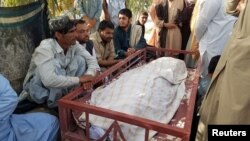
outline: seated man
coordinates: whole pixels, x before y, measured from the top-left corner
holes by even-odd
[[[145,24],[147,21],[148,17],[148,13],[144,11],[140,13],[139,18],[136,22],[136,25],[140,25],[142,28],[142,35],[144,38],[145,32]]]
[[[99,67],[95,58],[90,55],[84,48],[80,49],[81,45],[78,43],[76,43],[76,28],[73,21],[72,21],[67,17],[62,17],[50,21],[50,26],[52,33],[53,31],[54,38],[48,39],[43,40],[40,44],[36,49],[32,56],[30,67],[24,81],[24,89],[23,93],[28,95],[28,99],[35,102],[39,104],[47,103],[48,107],[52,108],[57,106],[56,101],[66,94],[74,87],[79,86],[81,83],[86,90],[92,87],[92,80],[95,75],[97,70],[99,70]]]
[[[59,128],[59,124],[57,118],[54,116],[44,113],[37,113],[21,114],[15,115],[17,114],[13,114],[13,112],[16,107],[18,102],[18,98],[17,95],[10,85],[9,81],[0,74],[0,129],[0,141],[28,141],[26,140],[33,141],[56,141],[57,139],[57,133]]]
[[[93,43],[90,39],[89,41],[89,37],[90,33],[89,28],[87,24],[84,20],[80,19],[81,20],[76,20],[75,23],[77,35],[77,40],[83,47],[80,48],[86,48],[87,51],[95,58],[96,58],[96,54],[95,50],[93,46]]]
[[[125,8],[125,9],[120,10],[118,15],[119,19],[119,26],[115,28],[114,35],[114,44],[117,56],[117,58],[119,58],[121,59],[126,57],[132,54],[137,50],[146,47],[146,41],[143,36],[142,34],[142,30],[141,26],[137,25],[131,25],[132,17],[132,12],[128,9]]]
[[[101,68],[107,68],[119,62],[118,60],[114,60],[115,55],[115,51],[113,43],[113,37],[114,27],[113,23],[109,21],[104,20],[100,22],[98,29],[99,30],[91,35],[91,39],[94,43],[94,49],[95,47],[98,63]]]

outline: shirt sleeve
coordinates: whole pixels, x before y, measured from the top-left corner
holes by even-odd
[[[113,40],[111,40],[110,46],[109,50],[110,48],[110,53],[108,59],[114,59],[115,57],[115,51],[114,47]]]
[[[71,86],[77,84],[79,84],[79,78],[77,77],[66,76],[64,75],[59,75],[55,72],[57,71],[61,71],[56,69],[58,69],[59,65],[55,58],[54,59],[54,54],[49,50],[47,48],[40,48],[35,52],[34,56],[34,61],[37,67],[39,74],[41,78],[42,83],[47,87],[66,87]],[[63,72],[61,72],[61,74],[65,73]]]
[[[84,48],[80,49],[80,45],[76,47],[78,48],[78,49],[81,54],[85,59],[87,64],[87,70],[85,74],[95,76],[97,71],[100,71],[100,67],[99,66],[96,58],[90,55],[88,51]]]
[[[221,2],[217,0],[206,0],[201,3],[200,4],[200,8],[197,21],[196,30],[196,37],[198,41],[200,41],[207,29],[210,22],[211,22],[218,12],[223,2]]]
[[[138,31],[138,36],[140,36],[139,42],[136,44],[135,49],[140,49],[145,48],[147,44],[145,39],[142,34],[142,28],[141,25]]]

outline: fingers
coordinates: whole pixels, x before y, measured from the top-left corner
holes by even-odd
[[[169,29],[173,29],[177,27],[175,24],[171,23],[164,23],[164,26]]]
[[[127,53],[128,56],[132,54],[136,51],[134,48],[128,48]]]
[[[86,82],[82,83],[82,85],[85,90],[92,89],[93,85],[92,82],[88,81],[90,82]]]

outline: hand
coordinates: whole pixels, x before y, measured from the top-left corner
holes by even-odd
[[[116,60],[112,59],[114,60],[110,60],[113,65],[118,63],[122,60]]]
[[[91,75],[84,75],[80,77],[80,82],[84,88],[84,89],[88,89],[92,88],[92,84],[94,77]]]
[[[137,51],[133,48],[128,48],[126,55],[127,56],[128,56],[134,53],[135,52]]]
[[[88,23],[90,20],[90,18],[86,16],[83,16],[82,19],[83,20]]]
[[[90,29],[91,29],[95,26],[96,22],[96,19],[94,18],[89,20],[89,26],[88,24],[89,28]]]
[[[171,23],[164,23],[164,27],[166,27],[168,29],[173,29],[177,27],[175,24]]]
[[[88,90],[93,88],[93,86],[92,82],[84,82],[86,83],[82,83],[82,85],[84,89],[84,90]]]
[[[96,19],[90,19],[89,17],[85,16],[82,17],[82,18],[87,24],[87,25],[89,28],[90,29],[94,27],[96,23]]]
[[[94,77],[91,75],[84,75],[80,77],[80,83],[91,82],[93,81]]]

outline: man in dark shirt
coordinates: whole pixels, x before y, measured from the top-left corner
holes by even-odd
[[[142,34],[142,30],[141,26],[137,25],[133,25],[131,24],[132,18],[132,12],[128,9],[125,8],[125,9],[120,10],[118,15],[119,19],[119,26],[115,28],[114,33],[114,38],[113,38],[115,49],[117,56],[116,58],[122,59],[132,54],[137,50],[146,47],[146,41],[143,36]]]

